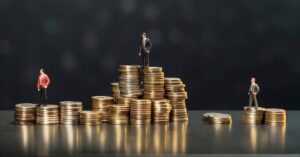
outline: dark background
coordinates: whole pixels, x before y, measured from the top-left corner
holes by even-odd
[[[118,81],[118,73],[117,69],[119,64],[140,64],[138,53],[139,42],[141,32],[147,32],[154,45],[151,57],[151,65],[164,67],[166,76],[179,77],[185,82],[189,97],[187,105],[188,109],[240,109],[249,102],[247,92],[249,85],[250,77],[255,76],[261,88],[259,96],[260,105],[266,107],[278,107],[288,109],[300,109],[299,89],[300,65],[300,31],[300,0],[233,0],[229,1],[217,0],[90,0],[0,0],[0,109],[13,109],[15,104],[21,102],[38,102],[38,95],[36,89],[36,84],[39,68],[44,67],[52,82],[48,91],[50,103],[57,103],[62,100],[76,100],[83,101],[87,110],[90,105],[90,97],[94,95],[110,95],[110,82]]]

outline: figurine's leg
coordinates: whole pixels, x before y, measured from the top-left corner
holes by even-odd
[[[253,94],[253,98],[255,103],[256,108],[258,108],[258,103],[257,98],[255,94]]]
[[[145,56],[146,58],[145,53],[143,53],[143,68],[144,68],[146,63],[145,63],[146,61],[145,58],[146,60]]]
[[[249,95],[249,108],[251,108],[253,99],[251,92]]]
[[[47,105],[47,90],[48,89],[44,88],[45,101],[45,105]]]
[[[40,106],[42,102],[43,89],[40,89],[39,94],[39,104],[38,105]]]
[[[146,60],[147,58],[147,66],[150,66],[150,60],[149,62],[150,53],[145,54],[147,55]]]

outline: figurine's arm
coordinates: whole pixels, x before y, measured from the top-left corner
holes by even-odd
[[[142,46],[140,44],[139,51],[139,56],[141,56],[142,48]]]
[[[39,92],[40,88],[40,77],[38,77],[37,84],[37,89]]]
[[[50,83],[50,80],[48,76],[47,77],[47,82],[45,88],[49,88],[48,87]]]
[[[150,39],[148,39],[149,44],[148,53],[151,51],[152,47],[152,41],[151,43]]]
[[[258,94],[260,90],[260,88],[257,84],[256,86],[256,90],[257,89],[255,94]]]

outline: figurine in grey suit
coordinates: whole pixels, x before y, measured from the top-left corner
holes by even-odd
[[[142,39],[140,47],[139,56],[142,56],[143,66],[143,67],[148,66],[149,66],[150,62],[149,64],[149,57],[152,46],[152,44],[149,38],[148,38],[146,33],[144,33],[146,32],[142,33]]]
[[[257,110],[258,106],[257,95],[259,93],[260,89],[257,83],[256,84],[256,80],[253,76],[253,78],[251,78],[251,83],[249,89],[248,96],[249,94],[249,109],[252,105],[254,99],[255,106]]]

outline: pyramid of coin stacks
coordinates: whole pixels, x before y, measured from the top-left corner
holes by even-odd
[[[27,103],[22,103],[20,104],[16,104],[15,107],[15,119],[14,123],[16,124],[23,125],[31,124],[35,124],[36,116],[35,118],[36,112],[36,106],[35,104]]]
[[[101,114],[102,122],[108,122],[109,118],[109,111],[110,107],[114,102],[114,98],[109,96],[93,96],[92,99],[92,111],[99,111]]]
[[[242,119],[242,123],[249,123],[256,124],[260,124],[264,122],[264,118],[265,110],[267,109],[263,108],[260,107],[256,109],[253,107],[244,107],[244,110]]]
[[[185,86],[181,80],[180,78],[165,78],[165,82],[166,98],[171,101],[170,102],[172,106],[171,115],[171,121],[188,121],[188,115],[186,107],[187,92],[185,90]]]
[[[36,106],[35,104],[24,103],[15,105],[15,124],[31,124],[35,123],[40,124],[67,124],[98,125],[108,121],[111,124],[150,124],[152,120],[155,123],[159,123],[173,121],[188,121],[188,116],[185,102],[187,98],[187,93],[185,90],[185,86],[179,78],[165,78],[162,67],[146,67],[142,68],[138,65],[119,65],[119,82],[115,82],[111,83],[111,88],[112,96],[93,96],[91,102],[91,111],[83,111],[83,107],[82,102],[72,101],[61,101],[59,106],[55,105]],[[141,73],[144,79],[142,83]]]
[[[79,124],[79,115],[80,113],[83,109],[82,102],[74,101],[61,101],[60,104],[60,123],[63,124]]]
[[[59,107],[60,106],[56,105],[48,104],[50,105],[40,106],[36,107],[36,123],[39,124],[58,124],[59,122]]]

